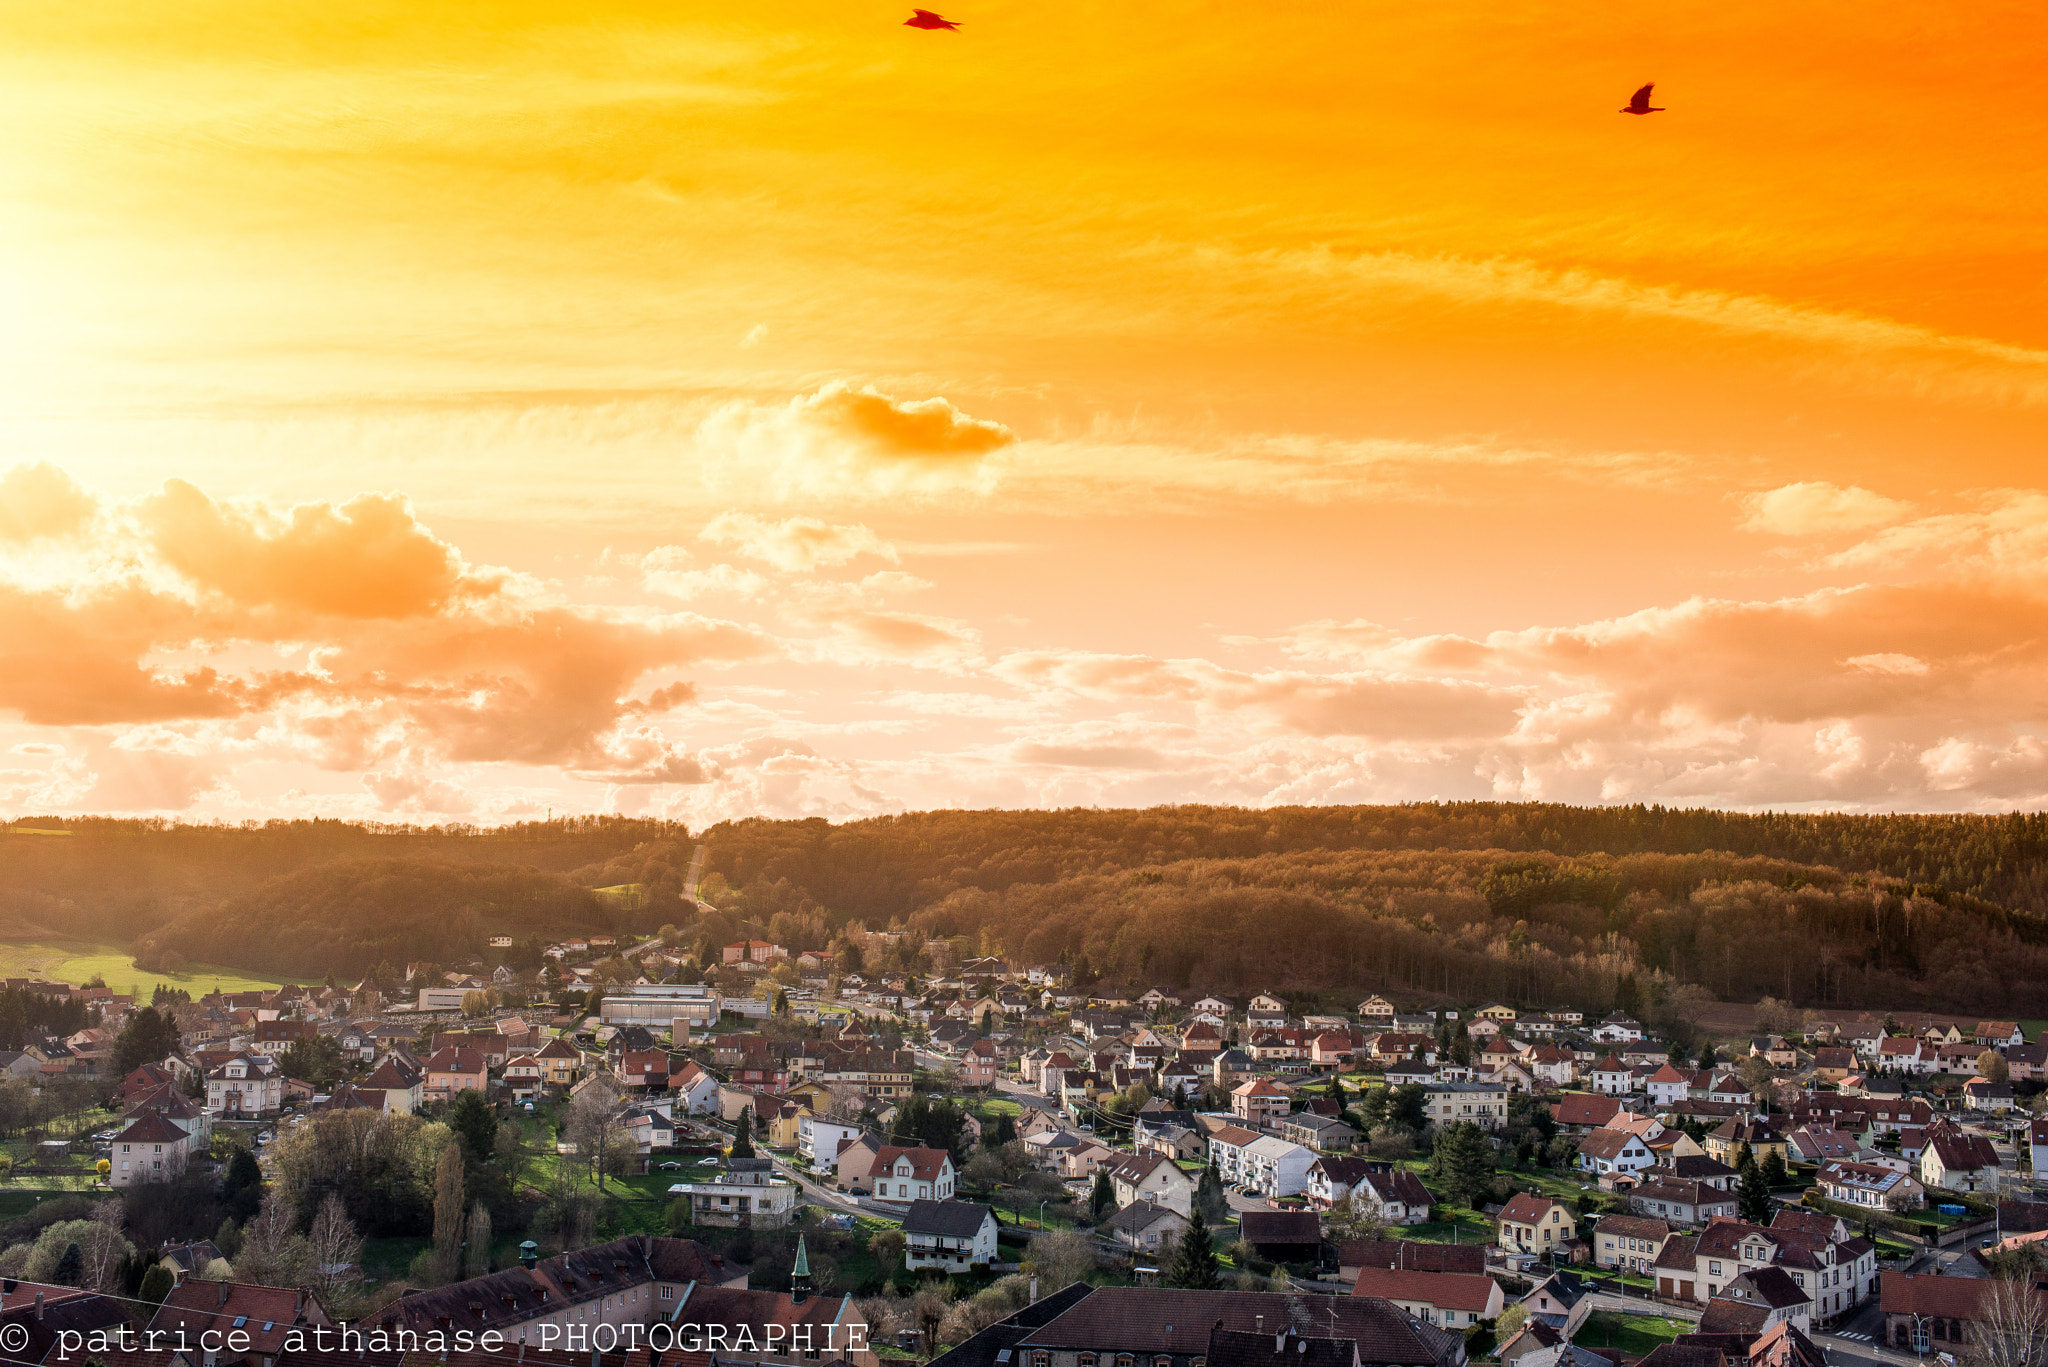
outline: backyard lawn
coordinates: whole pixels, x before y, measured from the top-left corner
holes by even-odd
[[[1633,1357],[1646,1355],[1661,1345],[1672,1342],[1678,1335],[1695,1331],[1694,1322],[1652,1315],[1628,1315],[1610,1311],[1597,1311],[1589,1317],[1575,1338],[1575,1342],[1589,1348],[1614,1347]]]

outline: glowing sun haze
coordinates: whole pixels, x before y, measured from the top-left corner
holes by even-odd
[[[2047,27],[2033,6],[1755,4],[1113,4],[973,0],[957,33],[903,27],[909,6],[524,0],[13,7],[0,84],[0,808],[492,821],[563,811],[850,816],[912,807],[1499,798],[1988,810],[2048,801],[2048,196]],[[1615,116],[1647,79],[1668,113]]]

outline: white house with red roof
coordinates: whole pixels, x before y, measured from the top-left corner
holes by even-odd
[[[1353,1296],[1382,1298],[1423,1322],[1459,1330],[1497,1318],[1506,1305],[1499,1283],[1483,1275],[1402,1270],[1370,1267],[1361,1269],[1353,1289]]]
[[[943,1150],[920,1147],[885,1145],[880,1147],[870,1167],[868,1175],[872,1193],[876,1200],[907,1203],[916,1200],[948,1200],[954,1194],[956,1179],[951,1156]]]

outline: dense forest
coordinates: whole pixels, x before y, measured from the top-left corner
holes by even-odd
[[[584,817],[490,828],[383,826],[324,820],[282,821],[234,826],[100,818],[23,817],[0,830],[0,923],[7,938],[76,937],[128,941],[190,910],[212,907],[279,877],[335,861],[406,859],[450,864],[529,868],[560,874],[658,839],[680,828],[668,823],[607,817]]]
[[[394,860],[340,860],[284,876],[213,908],[188,914],[141,938],[135,945],[136,964],[145,970],[179,971],[189,962],[210,962],[287,977],[333,972],[359,973],[379,964],[401,966],[411,960],[465,962],[479,953],[488,936],[507,933],[518,940],[617,930],[622,919],[615,903],[560,875],[535,870]]]
[[[451,959],[486,935],[693,926],[692,943],[753,931],[799,948],[829,948],[852,930],[896,927],[1030,960],[1070,959],[1107,982],[1336,994],[1369,989],[1599,1005],[1629,981],[1653,995],[1751,1000],[1766,993],[1821,1007],[1921,1007],[2048,1015],[2048,816],[1857,816],[1495,804],[1420,804],[1392,807],[931,812],[853,822],[744,820],[693,836],[672,824],[611,820],[540,823],[494,831],[385,829],[308,822],[251,829],[68,823],[80,850],[93,843],[150,873],[127,891],[184,907],[141,941],[143,952],[306,976],[416,958]],[[108,908],[107,934],[122,935],[123,903],[91,892],[112,882],[85,860],[43,853],[56,837],[0,840],[7,871],[31,865],[38,875],[12,891]],[[695,841],[709,845],[702,914],[679,895]],[[637,888],[632,900],[590,895],[623,884]],[[64,858],[83,875],[75,888],[63,880]]]

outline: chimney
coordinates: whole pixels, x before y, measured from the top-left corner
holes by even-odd
[[[1255,1314],[1255,1332],[1263,1333],[1263,1314]]]
[[[34,1310],[35,1318],[39,1321],[43,1319],[44,1301],[44,1292],[38,1288],[34,1297]]]
[[[295,1294],[295,1304],[294,1308],[295,1320],[303,1319],[307,1298],[307,1292],[305,1288],[298,1288]]]
[[[520,1260],[525,1269],[532,1270],[536,1268],[538,1259],[538,1243],[529,1239],[520,1245]]]
[[[1030,1304],[1035,1304],[1039,1294],[1039,1286],[1038,1277],[1035,1273],[1029,1278],[1028,1291]]]
[[[223,1281],[218,1285],[217,1306],[224,1306],[229,1298],[231,1282]]]

